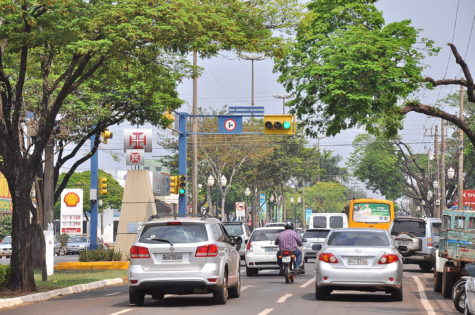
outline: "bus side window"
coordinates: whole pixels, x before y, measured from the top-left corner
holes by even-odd
[[[468,226],[467,228],[471,230],[474,230],[475,228],[475,217],[470,217],[469,219]]]
[[[445,230],[445,231],[450,229],[451,227],[451,217],[448,215],[444,215],[443,218],[443,224],[442,229]]]
[[[455,221],[454,228],[457,229],[464,229],[465,221],[465,217],[461,216],[457,216],[455,217]]]

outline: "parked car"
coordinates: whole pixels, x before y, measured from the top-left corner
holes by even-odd
[[[237,299],[240,295],[240,259],[238,251],[234,247],[237,242],[238,237],[230,237],[221,222],[215,218],[179,217],[168,217],[149,220],[139,230],[135,241],[130,249],[130,261],[128,273],[129,285],[129,303],[136,305],[143,305],[145,295],[151,295],[153,299],[163,299],[165,294],[200,294],[212,293],[214,302],[218,304],[226,304],[228,296]]]
[[[384,291],[391,294],[392,300],[402,301],[403,297],[403,268],[402,257],[395,246],[388,232],[384,230],[367,228],[332,229],[323,245],[313,245],[314,250],[320,250],[316,264],[316,277],[315,296],[317,300],[326,300],[333,290]]]
[[[392,224],[390,230],[396,246],[403,246],[407,249],[401,251],[403,258],[403,262],[407,264],[418,264],[421,270],[428,272],[435,266],[436,256],[435,250],[439,242],[441,223],[441,218],[427,218],[427,219],[408,217],[397,217]]]
[[[62,256],[66,254],[67,252],[67,248],[64,244],[63,246],[60,241],[58,241],[55,237],[54,250],[54,254],[58,256]]]
[[[284,227],[263,227],[254,229],[246,245],[245,264],[246,262],[246,276],[257,276],[259,271],[259,270],[270,269],[279,269],[276,255],[278,250],[278,246],[274,242],[280,232],[284,230]],[[305,260],[305,254],[303,249],[302,252],[302,260]],[[302,263],[302,269],[304,266]]]
[[[90,247],[90,241],[89,237],[82,235],[71,235],[68,240],[68,241],[66,245],[66,254],[79,254],[79,252]],[[102,242],[102,240],[98,238],[97,240],[97,244],[98,248],[103,248],[107,249],[108,245]]]
[[[245,248],[245,244],[249,238],[249,237],[251,233],[247,224],[243,222],[237,221],[232,221],[228,222],[222,222],[227,231],[230,236],[236,237],[240,237],[241,239],[241,245],[237,246],[241,259],[244,259],[246,250]]]
[[[328,229],[307,229],[303,235],[303,236],[306,240],[305,244],[304,242],[305,256],[304,261],[307,262],[309,258],[316,258],[317,252],[317,251],[312,249],[312,245],[318,244],[322,245],[324,242],[326,237],[329,233],[332,230]]]
[[[0,258],[4,257],[9,258],[11,257],[12,251],[12,247],[11,242],[12,244],[12,240],[11,236],[5,236],[0,243]]]

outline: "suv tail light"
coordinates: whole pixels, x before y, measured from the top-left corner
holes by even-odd
[[[378,262],[378,264],[388,264],[396,262],[399,260],[398,256],[393,254],[385,254],[387,255],[383,255]]]
[[[427,246],[433,246],[433,239],[431,238],[427,238]]]
[[[208,244],[210,245],[205,245],[197,247],[195,254],[195,257],[216,257],[218,254],[218,246],[214,244]]]
[[[247,245],[246,244],[246,249],[247,251],[251,251],[252,250],[252,246],[251,241],[249,238]]]
[[[321,253],[319,256],[319,261],[322,261],[328,263],[338,263],[338,259],[331,253]]]
[[[130,258],[136,259],[141,258],[150,258],[150,254],[149,253],[148,248],[140,246],[132,246],[130,249]]]

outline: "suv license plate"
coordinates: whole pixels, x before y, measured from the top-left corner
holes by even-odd
[[[350,265],[367,265],[367,259],[357,258],[349,258],[348,263]]]
[[[181,261],[182,259],[182,255],[180,254],[163,254],[162,257],[163,260],[168,261]]]
[[[290,263],[291,261],[291,257],[289,256],[283,256],[282,258],[282,262],[285,263]]]
[[[397,246],[407,246],[412,245],[412,241],[410,240],[398,240],[395,242],[399,245]]]

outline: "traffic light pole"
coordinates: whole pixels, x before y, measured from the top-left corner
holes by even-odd
[[[89,249],[93,250],[97,248],[97,232],[98,200],[98,167],[98,151],[97,149],[91,158],[90,175],[90,183],[91,193],[95,190],[95,198],[90,197],[90,245]],[[96,134],[90,137],[91,147],[91,151],[94,150],[94,146]]]
[[[186,113],[179,113],[179,161],[178,170],[180,175],[186,176],[187,174],[187,123],[186,125],[188,114]],[[187,216],[187,191],[183,194],[179,194],[178,207],[178,215],[182,217]]]

